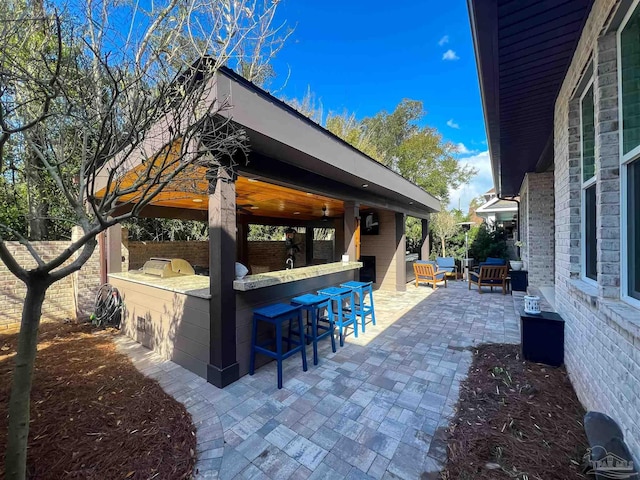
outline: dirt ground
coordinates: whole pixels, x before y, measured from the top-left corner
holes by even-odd
[[[31,401],[31,419],[28,456],[29,477],[34,479],[188,479],[194,468],[196,443],[195,428],[184,406],[165,393],[157,383],[139,373],[126,356],[117,352],[111,338],[117,332],[103,331],[94,332],[89,325],[42,323]],[[6,451],[7,412],[17,334],[0,334],[0,453]],[[4,479],[4,457],[0,461],[0,479]]]
[[[441,477],[446,480],[519,479],[523,480],[582,479],[587,477],[581,473],[582,458],[588,446],[582,422],[585,413],[577,398],[564,368],[554,368],[524,361],[520,358],[518,345],[483,345],[473,349],[474,357],[468,378],[461,384],[460,398],[454,423],[450,426],[448,446],[448,460]]]

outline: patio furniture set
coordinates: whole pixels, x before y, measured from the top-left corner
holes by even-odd
[[[502,287],[502,294],[506,294],[509,289],[511,279],[505,259],[488,257],[485,262],[481,262],[475,271],[469,271],[468,280],[469,291],[472,284],[477,285],[479,293],[482,293],[482,287],[490,287],[492,292],[494,287]],[[435,290],[437,283],[444,282],[445,289],[447,286],[447,277],[453,276],[456,280],[458,277],[458,268],[453,257],[437,257],[437,261],[419,260],[414,263],[414,268],[416,287],[418,287],[420,282],[431,284]]]
[[[249,375],[255,374],[255,357],[257,352],[276,360],[277,364],[277,388],[282,389],[282,361],[299,352],[302,359],[303,371],[307,372],[306,344],[313,344],[313,364],[318,365],[318,341],[327,337],[331,339],[332,352],[336,352],[335,338],[334,333],[337,326],[341,347],[343,347],[347,327],[351,326],[357,338],[359,327],[364,334],[366,327],[366,317],[370,315],[372,325],[376,324],[373,296],[372,282],[349,281],[336,286],[324,288],[315,293],[309,293],[292,298],[289,304],[277,303],[253,310],[252,333]],[[260,322],[272,325],[275,329],[275,337],[262,342],[258,341],[258,326]],[[288,321],[287,336],[283,335],[283,325]],[[287,343],[287,349],[283,351],[283,342]],[[358,327],[358,316],[362,322]],[[306,311],[306,320],[302,315]]]

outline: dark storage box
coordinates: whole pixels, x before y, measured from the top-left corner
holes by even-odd
[[[511,287],[512,291],[522,291],[526,292],[528,285],[528,271],[522,270],[517,271],[512,270],[508,273],[511,278]]]
[[[538,315],[534,315],[528,314],[521,310],[521,345],[522,355],[524,359],[532,362],[541,363],[556,367],[562,365],[564,360],[564,321],[557,313],[549,312],[542,312]]]

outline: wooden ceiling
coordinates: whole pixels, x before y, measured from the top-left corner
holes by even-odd
[[[344,213],[344,205],[342,201],[269,183],[260,179],[239,176],[236,183],[236,203],[238,215],[244,216],[248,219],[252,216],[284,218],[291,218],[303,220],[320,220],[323,216],[323,207],[327,208],[324,214],[328,217],[341,217]],[[195,168],[176,179],[151,202],[153,206],[206,211],[208,207],[207,183],[204,168]],[[121,185],[132,185],[137,174],[134,169],[122,179]],[[135,203],[139,197],[139,193],[134,193],[123,198],[123,201],[129,201]],[[96,196],[100,198],[105,193],[99,192]]]

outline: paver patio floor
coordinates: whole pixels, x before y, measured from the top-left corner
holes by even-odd
[[[478,294],[477,290],[468,291],[466,283],[459,281],[434,291],[429,287],[408,285],[406,293],[377,291],[374,295],[378,325],[367,324],[367,333],[356,338],[350,335],[342,348],[333,354],[328,341],[321,342],[318,366],[313,366],[311,348],[307,350],[310,368],[304,373],[298,355],[285,361],[283,390],[276,389],[275,362],[259,369],[254,376],[246,376],[223,390],[122,336],[117,341],[142,372],[158,380],[165,390],[187,406],[197,428],[198,457],[196,478],[299,479],[381,478],[421,479],[435,475],[446,456],[446,439],[443,434],[458,398],[460,381],[467,375],[472,353],[464,348],[483,342],[515,343],[519,341],[519,326],[512,297],[498,292]]]

